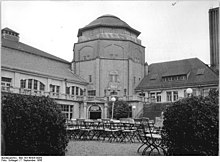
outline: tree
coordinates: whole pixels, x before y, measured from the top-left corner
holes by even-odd
[[[15,94],[7,94],[2,96],[2,116],[5,127],[4,135],[5,139],[5,155],[16,156],[20,155],[23,156],[50,155],[65,155],[66,148],[68,141],[65,125],[65,118],[58,107],[54,100],[47,97],[43,97],[31,96]]]
[[[113,118],[115,119],[126,118],[130,117],[131,113],[132,109],[131,111],[131,108],[127,102],[125,101],[116,100],[114,104]],[[108,104],[108,111],[111,117],[112,111],[112,106],[113,102],[111,101],[109,101]]]
[[[167,147],[168,155],[218,155],[219,120],[219,116],[218,91],[210,91],[209,96],[205,97],[192,97],[183,99],[174,103],[164,111],[164,129],[163,138]]]

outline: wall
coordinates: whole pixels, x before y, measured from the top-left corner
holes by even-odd
[[[134,95],[134,89],[139,83],[144,76],[144,72],[145,54],[144,47],[134,43],[130,41],[126,41],[109,39],[99,39],[101,40],[89,41],[81,43],[76,43],[74,46],[74,50],[76,70],[76,74],[81,76],[88,81],[90,74],[93,78],[93,84],[90,84],[89,89],[96,89],[96,95],[102,97],[104,96],[104,89],[108,88],[109,78],[109,73],[116,70],[119,75],[119,89],[120,89],[119,93],[120,97],[124,95],[124,89],[128,90],[127,91],[127,95]],[[83,57],[89,55],[88,60],[84,60]],[[136,78],[134,85],[134,77]]]

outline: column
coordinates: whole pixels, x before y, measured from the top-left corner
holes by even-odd
[[[108,116],[107,117],[108,114],[108,110],[107,112],[108,108],[108,105],[106,101],[104,104],[103,111],[102,119],[103,118],[107,118]]]
[[[83,102],[81,113],[81,117],[79,118],[82,118],[86,119],[87,117],[87,111],[86,113],[87,103],[85,102]]]

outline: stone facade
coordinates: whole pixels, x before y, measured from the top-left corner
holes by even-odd
[[[139,33],[131,29],[125,24],[123,24],[123,21],[116,17],[111,15],[105,15],[100,17],[94,21],[102,22],[94,27],[92,23],[83,28],[79,30],[78,39],[78,43],[74,43],[74,56],[73,65],[75,73],[81,76],[89,82],[88,90],[89,96],[91,91],[96,92],[91,95],[99,97],[110,96],[114,95],[119,97],[128,96],[132,96],[134,93],[134,89],[139,83],[144,76],[145,51],[145,47],[141,45],[141,41],[137,38]],[[108,24],[108,21],[111,21],[111,24]],[[121,26],[117,25],[121,23]]]

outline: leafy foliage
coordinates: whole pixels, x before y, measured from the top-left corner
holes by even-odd
[[[168,149],[168,155],[218,155],[219,118],[218,111],[219,108],[218,103],[218,91],[210,91],[209,96],[205,97],[192,97],[183,99],[174,103],[169,107],[168,107],[164,113],[164,131],[163,138]]]
[[[66,147],[68,143],[68,139],[66,134],[65,123],[65,119],[58,106],[53,100],[47,97],[42,97],[30,96],[15,94],[8,94],[2,96],[2,115],[3,121],[5,125],[5,129],[4,133],[6,150],[4,155],[11,155],[15,156],[22,155],[28,155],[32,156],[41,155],[65,155]]]
[[[114,104],[113,118],[115,119],[126,118],[130,117],[131,113],[132,109],[131,111],[131,108],[127,102],[125,101],[116,100]],[[111,102],[108,102],[108,111],[111,117],[112,111],[112,106],[113,102],[109,101]]]

